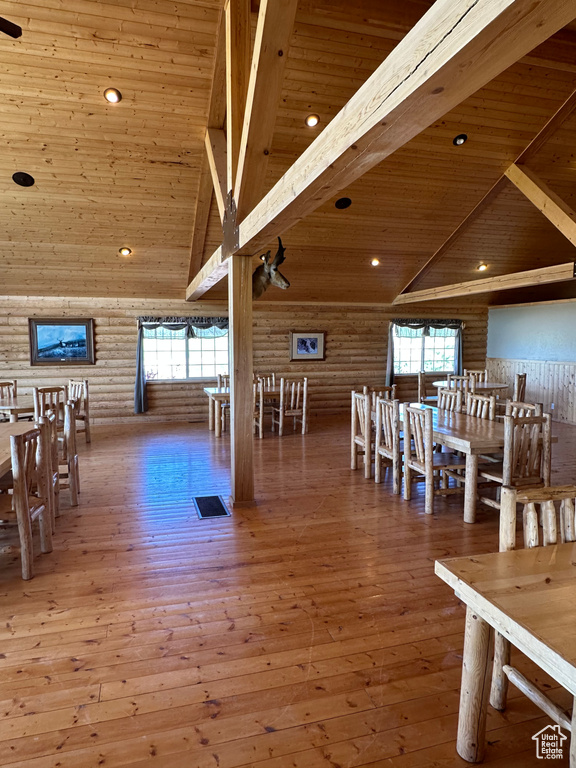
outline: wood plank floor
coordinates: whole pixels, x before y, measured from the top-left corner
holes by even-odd
[[[316,419],[309,435],[269,436],[255,443],[257,505],[226,518],[199,521],[190,500],[193,494],[229,494],[229,437],[217,441],[202,423],[96,428],[91,446],[81,445],[81,506],[69,509],[65,490],[53,554],[36,557],[36,578],[21,582],[18,561],[11,555],[0,555],[0,765],[15,768],[84,768],[100,766],[187,768],[359,768],[363,767],[418,768],[467,765],[454,753],[465,611],[447,587],[433,575],[434,558],[492,551],[497,548],[497,521],[493,510],[483,509],[475,526],[462,523],[461,498],[438,499],[434,517],[424,516],[422,489],[410,504],[390,495],[391,477],[380,487],[349,470],[349,428],[347,418]],[[548,722],[528,700],[512,692],[507,713],[489,712],[487,765],[511,768],[539,765],[531,736]],[[555,425],[555,482],[576,481],[576,428]],[[535,675],[557,701],[569,704],[564,693],[522,658],[516,664]]]

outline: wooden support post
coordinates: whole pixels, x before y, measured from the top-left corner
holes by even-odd
[[[268,158],[282,92],[284,68],[287,60],[298,0],[261,0],[249,81],[234,192],[237,208],[237,217],[240,222],[262,198]]]
[[[228,287],[230,332],[231,410],[231,502],[233,506],[246,506],[254,503],[253,442],[253,398],[252,291],[252,261],[250,257],[235,254],[229,258],[229,283]]]
[[[490,684],[490,678],[493,637],[493,631],[489,624],[477,615],[471,607],[467,607],[460,703],[457,742],[457,753],[468,762],[480,762],[483,758],[485,747],[486,714]]]
[[[250,50],[251,38],[250,15],[250,0],[227,0],[225,9],[226,21],[226,88],[227,104],[226,113],[228,149],[227,154],[227,191],[232,191],[238,162],[250,68]]]

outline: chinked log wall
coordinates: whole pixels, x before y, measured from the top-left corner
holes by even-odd
[[[527,376],[526,383],[526,401],[543,403],[544,409],[552,414],[553,420],[576,425],[576,362],[560,362],[554,361],[489,358],[487,364],[490,379],[505,382],[513,382],[515,374],[526,372]]]
[[[149,384],[149,412],[143,416],[134,416],[133,399],[137,331],[135,318],[140,315],[226,315],[227,305],[210,302],[190,304],[183,301],[72,298],[0,297],[0,379],[18,378],[20,392],[26,393],[36,384],[63,383],[69,378],[89,378],[91,390],[91,412],[97,424],[145,419],[149,421],[183,420],[198,421],[207,419],[207,399],[202,390],[211,382],[182,382]],[[342,305],[308,306],[260,302],[254,305],[254,370],[271,371],[289,376],[308,375],[311,389],[312,412],[348,409],[351,389],[384,384],[385,376],[389,318],[414,314],[391,307]],[[28,317],[91,317],[95,319],[96,366],[31,367],[29,361]],[[464,343],[464,366],[472,368],[484,367],[486,351],[487,315],[483,310],[458,310],[426,312],[429,317],[456,317],[465,320]],[[289,334],[291,330],[326,331],[326,361],[305,364],[289,361]],[[399,395],[401,399],[414,399],[416,395],[416,377],[399,378]]]

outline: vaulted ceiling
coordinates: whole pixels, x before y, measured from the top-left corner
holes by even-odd
[[[33,3],[1,2],[0,14],[24,27],[19,41],[0,35],[0,132],[4,149],[0,156],[0,241],[2,293],[20,295],[183,297],[186,289],[222,0],[116,0],[105,3],[92,0],[37,0]],[[287,258],[282,270],[292,283],[288,293],[270,288],[265,300],[392,302],[576,88],[576,27],[573,23],[535,50],[283,235]],[[286,65],[283,88],[268,164],[266,187],[270,189],[431,5],[431,0],[300,0]],[[476,268],[481,261],[496,275],[574,260],[573,245],[508,181],[463,235],[413,287],[419,289],[481,277]],[[576,116],[570,117],[527,164],[572,208],[576,207]],[[222,240],[221,222],[213,199],[202,258],[206,260]],[[18,187],[10,178],[15,171],[26,171],[37,179],[33,188]],[[117,87],[124,95],[120,104],[107,104],[102,95],[107,87]],[[572,281],[536,296],[572,295]],[[204,296],[208,299],[226,295],[225,279]],[[311,130],[303,121],[311,111],[320,115],[320,124]],[[337,210],[333,202],[341,196],[351,197],[351,207]],[[466,144],[456,147],[451,140],[460,132],[469,135]],[[475,301],[501,301],[505,294],[484,295]],[[521,300],[535,292],[515,291],[509,300]],[[134,253],[123,259],[117,249],[126,244]]]

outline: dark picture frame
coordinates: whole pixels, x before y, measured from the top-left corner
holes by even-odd
[[[325,359],[325,332],[295,331],[290,333],[290,361],[316,361]]]
[[[30,362],[32,366],[41,365],[58,366],[81,365],[95,365],[94,338],[94,330],[93,319],[79,318],[29,318],[30,356]]]

